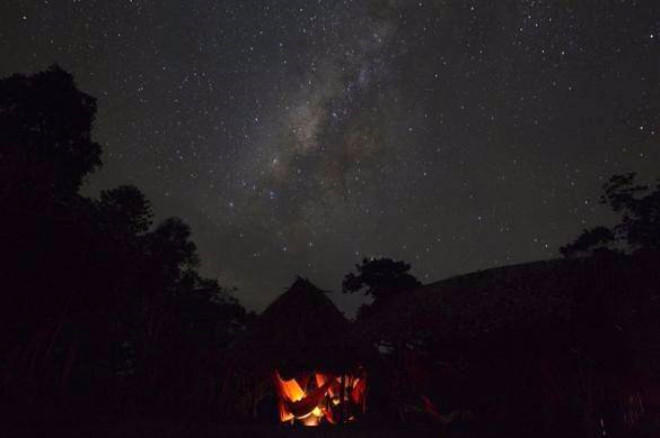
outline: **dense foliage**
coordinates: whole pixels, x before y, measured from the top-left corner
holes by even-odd
[[[3,412],[16,412],[31,419],[50,416],[136,414],[190,413],[213,409],[215,369],[223,364],[221,352],[246,319],[246,312],[231,295],[214,280],[202,278],[195,270],[199,262],[189,226],[176,217],[154,225],[151,204],[136,186],[122,186],[102,192],[97,200],[78,194],[85,177],[101,166],[101,147],[90,138],[96,108],[95,99],[77,90],[71,75],[56,66],[32,76],[16,75],[0,81],[0,286],[0,390]]]
[[[402,261],[397,261],[387,258],[376,258],[368,259],[364,258],[361,264],[355,266],[356,273],[350,272],[344,278],[342,284],[343,293],[351,293],[362,292],[374,301],[370,304],[363,304],[358,311],[358,319],[364,319],[380,308],[383,304],[401,292],[413,290],[422,284],[409,272],[411,266]]]
[[[629,252],[641,250],[660,250],[660,183],[652,190],[648,185],[636,184],[636,173],[630,173],[623,175],[613,175],[603,186],[604,192],[600,200],[601,204],[608,206],[614,212],[620,215],[620,222],[611,228],[600,226],[586,230],[574,241],[560,249],[561,253],[565,256],[587,255],[597,251],[610,251]]]

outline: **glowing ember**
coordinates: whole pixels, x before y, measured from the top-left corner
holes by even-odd
[[[366,375],[362,369],[359,376],[351,375],[336,376],[316,372],[288,380],[284,380],[278,371],[274,371],[274,379],[279,401],[278,405],[281,422],[293,422],[298,421],[306,426],[316,426],[324,422],[333,424],[355,420],[355,414],[364,413],[366,406]]]

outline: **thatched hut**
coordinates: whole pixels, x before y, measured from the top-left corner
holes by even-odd
[[[489,427],[504,426],[522,433],[580,429],[593,433],[613,435],[618,431],[634,428],[649,405],[657,399],[658,353],[658,335],[660,280],[655,256],[639,255],[628,257],[606,254],[599,257],[575,260],[554,260],[500,268],[455,277],[402,293],[357,328],[360,335],[373,341],[385,340],[401,347],[404,386],[422,396],[434,394],[437,411],[470,410],[489,422]]]
[[[366,373],[367,349],[353,338],[350,333],[351,325],[324,292],[305,279],[297,278],[291,287],[274,301],[255,321],[245,334],[239,338],[231,350],[227,391],[234,393],[226,399],[239,401],[238,406],[233,406],[239,416],[257,418],[262,405],[270,400],[266,415],[279,413],[280,421],[303,419],[308,423],[322,421],[345,421],[352,415],[342,401],[351,399],[363,408],[366,389]],[[278,410],[271,408],[275,397],[278,404]],[[342,407],[340,409],[324,405],[333,403]],[[313,410],[315,418],[309,418]]]

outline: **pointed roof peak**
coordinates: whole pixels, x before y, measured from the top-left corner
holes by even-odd
[[[289,315],[305,318],[300,312],[307,314],[316,315],[324,321],[332,321],[336,323],[340,321],[347,322],[344,316],[329,298],[326,291],[319,288],[306,278],[300,276],[296,276],[295,280],[288,289],[274,300],[263,312],[261,318],[267,320],[274,316],[277,319],[282,319]]]
[[[255,366],[282,370],[286,372],[304,369],[339,369],[347,366],[355,360],[353,351],[355,347],[349,335],[350,323],[337,308],[327,294],[305,278],[298,276],[290,287],[270,304],[258,318],[236,348],[236,352],[241,352],[248,362],[256,362]]]
[[[306,278],[299,275],[296,275],[295,279],[291,286],[290,285],[289,290],[299,288],[309,288],[318,289],[317,287]]]

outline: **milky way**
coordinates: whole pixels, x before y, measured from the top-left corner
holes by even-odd
[[[250,308],[261,309],[300,273],[329,290],[338,291],[342,276],[364,257],[381,255],[407,260],[422,282],[495,266],[555,257],[559,248],[584,228],[613,220],[597,203],[601,183],[611,174],[637,170],[644,178],[660,176],[658,144],[660,7],[653,1],[470,1],[460,0],[282,1],[141,0],[9,1],[0,4],[0,74],[36,72],[55,62],[75,75],[79,87],[99,99],[95,136],[104,148],[104,168],[89,178],[86,194],[128,182],[138,185],[152,201],[158,219],[178,215],[190,224],[203,261],[203,272],[237,288],[237,297]],[[333,293],[333,298],[350,313],[358,299]]]

